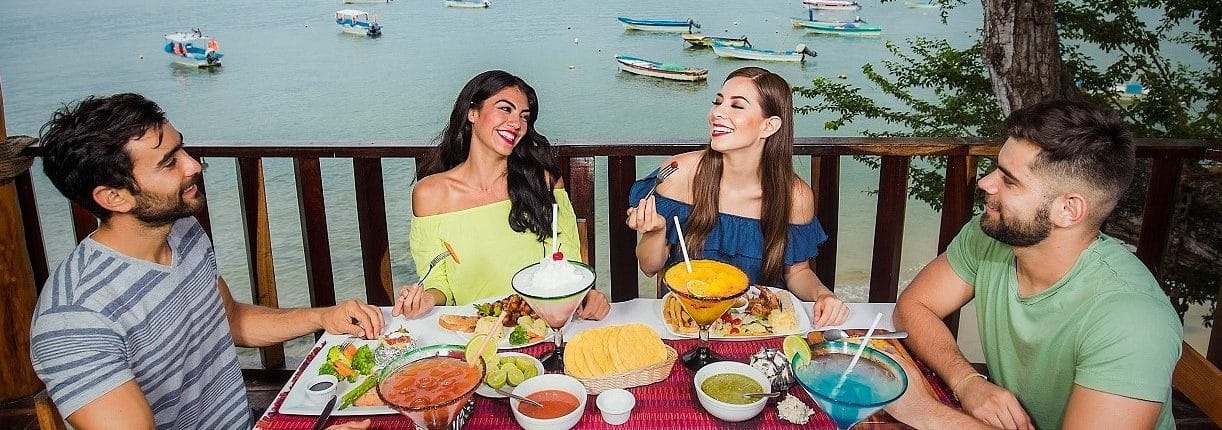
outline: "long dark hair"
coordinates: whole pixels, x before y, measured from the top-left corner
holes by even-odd
[[[791,88],[783,78],[765,69],[756,67],[745,67],[732,72],[725,81],[738,77],[745,77],[751,80],[760,94],[762,112],[765,117],[778,116],[783,123],[775,133],[766,138],[760,162],[762,197],[760,220],[764,241],[764,256],[761,272],[763,284],[772,284],[783,278],[784,261],[792,200],[792,190],[796,176],[792,167],[793,145],[793,116]],[[699,253],[718,218],[720,184],[723,167],[722,154],[706,146],[697,168],[692,184],[693,208],[685,229],[686,241],[691,249]]]
[[[535,125],[540,115],[537,96],[534,89],[519,77],[500,70],[491,70],[476,75],[463,88],[456,99],[446,127],[436,139],[437,145],[423,161],[418,170],[418,176],[422,177],[450,170],[467,159],[471,144],[472,126],[468,118],[468,110],[479,109],[487,99],[505,88],[514,87],[525,93],[531,114],[527,118],[527,130],[521,141],[514,146],[508,157],[507,185],[511,208],[508,220],[510,227],[517,232],[531,231],[536,234],[540,242],[551,236],[551,204],[555,202],[553,191],[560,177],[560,171],[556,164],[548,139],[536,130]]]

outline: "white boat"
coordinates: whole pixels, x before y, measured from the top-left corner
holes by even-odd
[[[807,9],[816,10],[831,10],[846,11],[857,10],[862,7],[856,1],[842,0],[803,0],[803,4]]]
[[[615,58],[619,65],[619,69],[623,71],[635,74],[673,80],[684,81],[695,81],[706,80],[708,76],[708,69],[691,68],[675,64],[664,63],[627,56],[616,56]]]
[[[382,26],[378,24],[376,16],[371,16],[368,12],[352,9],[344,9],[335,12],[335,22],[345,34],[346,33],[374,37],[379,37],[382,33]]]
[[[882,35],[882,29],[880,26],[867,24],[863,21],[855,21],[851,22],[837,21],[805,20],[805,19],[792,18],[791,21],[794,27],[806,30],[813,33],[863,37],[876,37]]]
[[[775,51],[759,49],[748,47],[731,46],[715,43],[712,46],[714,53],[720,57],[732,58],[763,61],[778,61],[803,62],[806,56],[816,57],[817,53],[811,50],[804,44],[798,44],[793,51]]]
[[[712,36],[707,36],[697,33],[684,33],[680,37],[693,47],[701,48],[710,47],[714,43],[720,43],[725,45],[738,46],[752,46],[745,35],[739,38],[720,37]]]
[[[1145,87],[1140,83],[1136,82],[1130,82],[1126,84],[1113,86],[1113,91],[1121,102],[1131,102],[1140,99],[1149,94],[1149,89]]]
[[[221,67],[221,59],[224,55],[219,49],[219,45],[214,38],[204,35],[198,29],[194,29],[190,32],[178,32],[165,35],[166,43],[163,50],[173,58],[174,63],[190,67],[207,68]]]
[[[389,3],[391,0],[341,0],[341,3],[346,4],[382,4]]]
[[[919,0],[917,1],[906,1],[905,5],[910,8],[917,8],[936,9],[941,8],[941,4],[936,0]]]
[[[444,0],[443,4],[447,7],[464,8],[486,8],[490,7],[490,2],[486,0]]]
[[[664,32],[679,32],[696,33],[701,26],[692,19],[644,19],[621,16],[616,18],[624,25],[625,29],[630,30]]]

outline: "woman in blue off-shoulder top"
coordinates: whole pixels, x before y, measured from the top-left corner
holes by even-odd
[[[635,252],[643,273],[653,276],[671,262],[682,260],[672,219],[678,217],[691,256],[713,258],[731,263],[748,274],[752,283],[786,288],[802,301],[813,301],[815,327],[844,322],[849,308],[816,277],[807,261],[817,255],[817,248],[827,237],[815,217],[813,189],[795,174],[792,165],[793,146],[792,99],[789,84],[779,76],[759,67],[744,67],[730,74],[716,95],[709,113],[710,144],[704,149],[675,156],[663,164],[677,166],[677,170],[658,185],[653,195],[646,197],[656,182],[657,171],[635,182],[631,190],[627,224],[641,235]]]

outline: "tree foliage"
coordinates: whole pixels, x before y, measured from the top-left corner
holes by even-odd
[[[1075,1],[1061,0],[1054,2],[1060,52],[1065,69],[1088,100],[1117,111],[1137,137],[1222,138],[1222,45],[1222,9],[1215,0],[1111,0]],[[831,131],[853,126],[856,121],[866,119],[885,124],[882,128],[861,128],[853,130],[867,136],[962,137],[1002,137],[1003,110],[993,90],[982,54],[985,47],[979,39],[967,46],[954,46],[945,40],[917,37],[900,44],[887,41],[887,48],[895,58],[861,67],[866,80],[886,97],[878,99],[864,94],[860,87],[818,76],[807,86],[795,88],[795,93],[808,100],[794,108],[800,114],[832,115],[824,126]],[[1182,316],[1189,302],[1215,307],[1220,277],[1218,271],[1173,269],[1163,279]],[[924,163],[912,163],[910,195],[940,211],[945,158],[927,157]],[[1116,91],[1116,87],[1131,82],[1140,82],[1149,94],[1131,99]],[[961,4],[964,0],[941,0],[945,9]],[[982,159],[980,173],[992,169],[991,162]],[[864,158],[865,163],[877,167],[877,160]]]

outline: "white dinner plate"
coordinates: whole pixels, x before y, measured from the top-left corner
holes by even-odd
[[[802,307],[803,303],[786,290],[768,287],[773,293],[777,294],[782,303],[782,309],[788,309],[785,305],[784,297],[789,297],[788,306],[793,307],[797,323],[792,330],[761,335],[739,336],[740,335],[723,336],[710,331],[710,339],[733,341],[743,341],[764,339],[797,334],[803,334],[811,330],[812,324],[808,315]],[[689,338],[698,338],[698,332],[689,333],[680,333],[675,331],[665,317],[664,308],[669,291],[658,304],[656,310],[666,329],[671,335]]]
[[[300,378],[293,384],[278,411],[282,414],[293,415],[319,415],[325,405],[327,399],[314,401],[307,397],[306,392],[311,379],[318,375],[319,368],[326,362],[327,350],[339,343],[327,343],[313,358],[303,371]],[[386,406],[369,407],[350,406],[342,410],[338,407],[341,400],[337,400],[336,408],[331,412],[333,416],[397,414],[397,412]],[[365,377],[359,377],[355,383],[340,381],[335,392],[337,398],[342,399],[343,395],[363,381]],[[375,348],[379,345],[377,340],[364,340],[353,338],[352,342],[358,347],[368,344],[370,348]]]
[[[554,335],[554,330],[549,327],[547,335],[539,339],[520,345],[512,345],[509,341],[510,335],[514,327],[505,327],[503,331],[503,335],[498,345],[498,350],[516,349],[523,348],[545,342],[551,341]],[[445,314],[471,316],[478,315],[473,304],[471,305],[461,306],[454,310]],[[474,337],[475,333],[470,332],[450,331],[463,340],[462,344]],[[509,296],[505,296],[493,297],[478,300],[472,303],[491,303]],[[441,328],[442,330],[449,331],[445,328]]]

